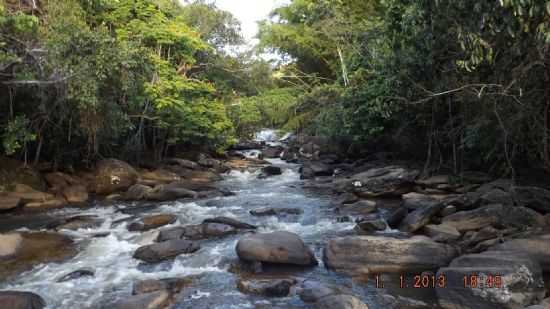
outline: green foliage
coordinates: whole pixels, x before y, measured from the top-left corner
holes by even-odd
[[[22,116],[18,116],[13,120],[9,122],[6,127],[2,136],[2,145],[7,155],[11,155],[13,154],[28,143],[36,139],[36,135],[32,134],[29,128],[29,120]]]

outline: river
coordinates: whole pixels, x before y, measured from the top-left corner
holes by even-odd
[[[77,256],[63,263],[42,265],[20,275],[16,279],[1,285],[0,289],[7,289],[31,291],[43,296],[50,308],[104,308],[131,294],[133,283],[139,280],[199,275],[191,288],[186,289],[175,308],[253,308],[259,304],[291,304],[299,307],[304,304],[296,297],[269,300],[240,293],[236,288],[237,275],[227,271],[237,259],[234,246],[242,235],[238,235],[201,242],[202,248],[194,254],[178,256],[175,260],[153,265],[140,265],[139,261],[132,258],[134,251],[140,246],[154,242],[155,231],[141,233],[127,231],[127,223],[112,224],[116,221],[130,216],[117,210],[136,206],[131,203],[106,206],[98,204],[84,211],[76,209],[66,209],[54,212],[51,216],[95,215],[105,220],[100,228],[61,232],[75,238],[81,250]],[[162,203],[153,208],[146,208],[140,215],[167,213],[178,215],[178,221],[172,225],[200,224],[204,219],[219,216],[227,216],[259,226],[259,232],[283,230],[296,233],[312,248],[321,264],[315,268],[303,270],[286,270],[292,276],[352,287],[366,303],[371,303],[369,289],[361,285],[354,285],[351,279],[328,272],[322,264],[322,250],[328,238],[352,232],[353,224],[348,222],[338,223],[336,216],[330,208],[330,197],[316,192],[308,192],[302,188],[297,165],[274,159],[270,163],[283,168],[283,175],[258,180],[259,171],[230,171],[218,185],[233,191],[237,195],[185,203],[177,201]],[[255,217],[248,214],[251,209],[266,207],[295,207],[303,209],[303,214],[280,217]],[[76,280],[60,283],[55,282],[61,275],[84,267],[93,268],[96,272],[95,277],[83,277]],[[109,236],[102,238],[92,237],[99,232],[110,232]]]

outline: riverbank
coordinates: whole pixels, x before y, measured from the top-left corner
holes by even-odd
[[[521,308],[543,302],[546,293],[543,276],[549,264],[547,198],[547,189],[514,185],[508,180],[494,180],[482,173],[465,173],[460,180],[451,175],[436,175],[420,179],[418,165],[413,162],[389,161],[374,155],[371,160],[350,161],[323,152],[322,147],[311,142],[271,145],[240,145],[239,152],[231,151],[224,162],[209,158],[195,161],[170,160],[161,168],[141,170],[118,163],[106,173],[102,163],[89,178],[96,189],[89,191],[92,202],[30,214],[25,205],[1,214],[3,267],[11,271],[3,274],[0,290],[30,291],[36,294],[10,294],[0,291],[0,299],[20,300],[46,304],[51,308],[61,308],[118,306],[124,308],[146,305],[156,308],[174,307],[219,308],[271,307],[372,308]],[[158,177],[174,166],[181,171],[180,178]],[[97,179],[116,179],[116,190],[98,189],[109,187]],[[159,198],[159,192],[170,192],[169,198]],[[464,287],[464,275],[471,287]]]

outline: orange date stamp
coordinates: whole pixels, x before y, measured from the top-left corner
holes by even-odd
[[[399,287],[402,288],[427,289],[442,288],[446,288],[449,282],[445,274],[421,273],[423,274],[411,274],[405,275],[403,274],[399,275]],[[450,285],[456,288],[462,286],[465,288],[474,288],[472,289],[480,288],[484,289],[489,288],[493,288],[498,289],[503,288],[503,279],[501,274],[495,274],[473,273],[471,274],[463,275],[462,282],[452,282]],[[377,274],[373,276],[375,280],[374,281],[376,288],[384,288],[384,283],[381,276]]]

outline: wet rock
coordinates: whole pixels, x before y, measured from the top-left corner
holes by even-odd
[[[94,270],[90,268],[82,268],[67,274],[58,279],[56,282],[64,282],[81,278],[82,277],[94,277],[95,275],[95,270]]]
[[[355,203],[359,201],[359,199],[356,195],[352,193],[347,192],[338,196],[336,203],[339,204],[351,204]]]
[[[263,168],[262,169],[262,175],[265,177],[269,176],[280,175],[282,174],[282,169],[279,167],[270,165]]]
[[[237,287],[242,293],[259,295],[266,297],[285,297],[289,295],[291,287],[298,282],[294,279],[254,279],[250,280],[244,279],[239,279],[237,282]]]
[[[450,309],[473,308],[520,308],[541,301],[545,293],[541,267],[528,257],[519,253],[483,252],[485,253],[464,255],[453,260],[450,265],[439,270],[437,276],[445,275],[447,283],[445,287],[436,289],[437,294],[441,307]],[[475,277],[477,283],[467,282],[468,286],[464,286],[464,276]],[[500,278],[490,277],[500,274]]]
[[[209,218],[204,220],[203,223],[216,223],[228,225],[233,227],[237,229],[256,229],[257,227],[253,225],[239,221],[235,219],[227,217],[217,217],[213,218]]]
[[[241,238],[238,242],[236,248],[236,252],[240,259],[250,262],[257,262],[279,264],[288,264],[304,266],[313,266],[318,264],[312,251],[303,242],[297,234],[284,231],[278,231],[276,232],[248,235]]]
[[[406,239],[402,239],[380,236],[353,236],[331,239],[324,250],[324,260],[327,268],[353,275],[359,275],[373,273],[390,273],[423,271],[445,266],[457,255],[456,250],[451,246],[435,242],[425,236],[416,236]]]
[[[190,276],[189,277],[175,278],[153,279],[144,280],[134,283],[132,294],[135,295],[143,294],[160,291],[168,291],[171,293],[178,293],[185,288],[191,286],[195,278]]]
[[[154,189],[150,187],[142,184],[136,184],[132,186],[131,186],[124,195],[124,199],[127,200],[133,201],[145,199],[153,190]]]
[[[314,304],[314,308],[321,309],[368,309],[368,306],[355,296],[346,294],[340,294],[336,295],[330,295],[322,298]]]
[[[357,223],[356,230],[360,233],[372,233],[378,231],[383,231],[387,228],[387,224],[386,223],[383,219],[379,218],[362,218],[357,221]]]
[[[0,304],[2,308],[11,309],[41,309],[46,307],[46,303],[43,298],[36,294],[30,292],[12,291],[0,291]]]
[[[250,211],[250,214],[254,216],[271,216],[290,215],[298,215],[303,213],[303,210],[298,208],[277,208],[265,207],[267,208],[263,208],[255,209]]]
[[[412,170],[398,166],[386,166],[388,167],[370,169],[364,172],[351,176],[349,180],[339,185],[341,190],[347,191],[351,190],[361,196],[367,197],[388,196],[400,196],[411,191],[415,180],[419,173],[417,170]]]
[[[64,235],[53,233],[41,233],[16,233],[10,235],[19,235],[21,239],[17,236],[10,236],[11,240],[6,242],[7,245],[3,250],[8,253],[0,259],[0,282],[22,272],[26,271],[39,264],[55,262],[61,262],[74,256],[77,253],[75,244],[70,238]]]
[[[148,263],[157,263],[164,260],[173,258],[181,254],[186,254],[195,252],[199,250],[200,246],[198,243],[186,240],[177,239],[175,240],[171,240],[144,246],[137,249],[133,256],[136,260],[137,259],[144,261]]]
[[[13,234],[0,234],[0,260],[4,260],[15,255],[20,247],[23,240],[22,235],[15,233]]]
[[[269,158],[267,159],[274,158],[279,158],[283,152],[284,150],[284,148],[280,146],[277,146],[273,147],[268,147],[262,150],[262,155],[263,153],[264,158]]]
[[[297,163],[298,161],[298,154],[295,152],[288,149],[282,153],[281,158],[283,160],[290,163]]]
[[[444,206],[440,203],[435,203],[433,204],[429,204],[415,210],[407,215],[400,225],[400,229],[409,232],[414,232],[418,230],[431,222],[432,218],[438,214],[442,210]]]
[[[102,195],[107,195],[119,191],[124,191],[137,182],[139,175],[135,169],[127,163],[116,159],[107,159],[98,162],[96,169],[94,181],[95,193]]]
[[[198,168],[199,166],[197,163],[192,161],[178,158],[169,158],[164,160],[164,162],[168,164],[177,165],[184,168],[194,170]]]
[[[150,230],[174,223],[177,219],[176,215],[166,214],[161,214],[159,215],[148,216],[139,220],[128,225],[128,230],[131,231],[141,231],[141,232]]]
[[[508,205],[512,205],[513,203],[512,195],[510,193],[499,188],[493,188],[479,197],[479,202],[481,205],[496,204]]]
[[[164,241],[174,239],[185,239],[198,240],[222,237],[230,235],[237,233],[237,229],[232,226],[226,224],[216,223],[203,223],[203,224],[183,226],[184,227],[176,227],[168,229],[161,230],[158,237],[157,241],[161,242]]]
[[[550,191],[542,188],[536,187],[514,187],[514,198],[518,204],[535,210],[544,214],[550,213]]]
[[[433,308],[433,307],[422,301],[402,296],[395,297],[391,295],[385,295],[381,296],[382,302],[381,300],[381,305],[383,305],[383,308],[394,309],[420,309]]]
[[[310,179],[315,177],[324,176],[332,176],[334,172],[334,170],[331,166],[318,162],[312,162],[305,164],[301,169],[301,179]]]
[[[62,190],[62,194],[68,203],[73,203],[78,204],[87,202],[89,198],[89,195],[87,189],[84,185],[73,185],[67,187]]]
[[[453,227],[448,225],[442,224],[437,225],[428,225],[424,226],[423,231],[424,233],[435,241],[440,242],[448,242],[456,240],[461,237],[461,233]]]
[[[357,214],[367,214],[376,212],[378,210],[377,203],[373,201],[367,200],[360,200],[360,201],[350,204],[343,204],[336,209],[340,212],[352,213]]]
[[[397,228],[400,224],[405,218],[408,214],[408,210],[403,207],[399,207],[394,210],[390,212],[390,213],[386,219],[386,221],[391,228]]]
[[[80,216],[75,216],[64,219],[56,223],[49,226],[57,231],[63,230],[63,229],[67,230],[90,229],[99,227],[104,221],[96,216],[90,215],[84,215]]]
[[[518,252],[525,254],[540,264],[542,268],[545,272],[550,272],[550,234],[543,234],[545,235],[530,236],[532,237],[524,238],[510,239],[501,244],[499,244],[491,248],[491,250],[509,252],[509,251]]]
[[[350,291],[345,290],[340,286],[329,285],[315,281],[305,280],[300,286],[298,292],[301,300],[306,303],[314,303],[323,298],[327,296],[341,294],[345,293],[349,294]]]
[[[131,296],[123,299],[117,302],[114,306],[114,308],[119,309],[137,309],[135,308],[151,309],[166,308],[170,303],[170,296],[169,292],[165,291],[159,291],[155,292]]]
[[[0,195],[0,212],[2,211],[6,211],[14,209],[21,205],[21,199],[20,197],[4,195]]]
[[[187,189],[181,186],[177,183],[174,183],[166,185],[159,185],[154,188],[146,197],[147,200],[158,201],[166,201],[175,200],[183,198],[191,198],[196,199],[198,196],[197,192]]]

